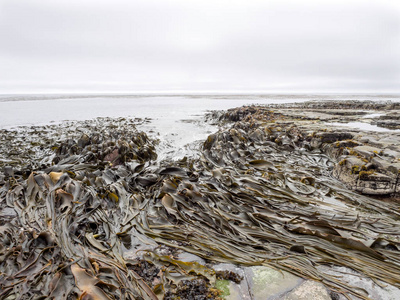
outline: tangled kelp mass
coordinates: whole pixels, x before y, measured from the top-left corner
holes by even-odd
[[[395,204],[383,203],[347,190],[341,183],[330,176],[335,163],[324,154],[309,146],[312,136],[291,123],[286,123],[282,115],[265,108],[246,107],[226,112],[209,114],[209,119],[225,126],[207,138],[196,157],[186,157],[177,161],[156,161],[155,141],[135,129],[135,122],[128,119],[101,119],[65,126],[40,127],[18,132],[2,132],[3,145],[15,154],[9,154],[3,149],[0,201],[1,224],[0,237],[0,299],[52,298],[57,299],[179,299],[214,299],[221,296],[213,284],[219,275],[209,265],[179,260],[174,252],[183,250],[201,257],[209,262],[225,262],[248,266],[265,265],[288,271],[302,277],[320,281],[336,292],[368,299],[367,291],[346,285],[337,277],[324,273],[319,266],[334,265],[348,267],[372,279],[378,284],[387,283],[400,287],[400,268],[398,234],[400,212]],[[241,281],[235,274],[228,274],[227,279]]]

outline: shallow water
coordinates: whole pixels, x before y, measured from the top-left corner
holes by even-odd
[[[375,118],[383,115],[385,114],[379,113],[371,113],[373,114],[368,114],[361,117],[363,118]]]
[[[377,126],[378,125],[374,125],[362,122],[354,122],[342,123],[338,123],[332,122],[334,123],[326,123],[326,125],[329,125],[341,127],[354,128],[366,131],[385,132],[399,132],[399,129],[395,130]]]

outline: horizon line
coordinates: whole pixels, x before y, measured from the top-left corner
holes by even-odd
[[[0,92],[0,96],[17,95],[131,95],[135,96],[158,95],[166,96],[193,95],[311,95],[309,94],[318,95],[371,95],[377,94],[382,95],[391,95],[393,94],[400,95],[400,91],[323,91],[277,91],[257,90],[253,91],[243,90],[205,90],[207,91],[199,90],[165,90],[161,91],[147,90],[143,90],[139,91],[38,91],[16,92]]]

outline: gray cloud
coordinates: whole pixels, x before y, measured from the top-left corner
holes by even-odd
[[[192,90],[297,91],[400,91],[400,5],[393,1],[287,1],[177,1],[99,1],[0,0],[0,93],[56,91],[101,91]]]

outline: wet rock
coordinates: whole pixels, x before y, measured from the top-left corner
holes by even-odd
[[[353,150],[358,154],[368,159],[369,158],[370,158],[381,152],[381,149],[376,147],[368,146],[357,146],[359,147],[354,147]]]
[[[363,165],[365,165],[365,162],[359,158],[354,156],[345,156],[343,160],[340,163],[339,161],[339,165],[343,165],[343,163],[344,163],[346,167],[350,169],[354,172],[356,172],[360,170]]]
[[[377,195],[384,195],[394,193],[396,188],[396,182],[390,177],[384,174],[378,173],[371,173],[367,171],[365,172],[361,171],[359,177],[357,181],[355,190],[360,192],[364,194]]]
[[[360,142],[364,143],[368,143],[370,145],[374,147],[382,148],[387,146],[387,143],[381,141],[376,139],[376,137],[372,136],[365,136],[360,138]]]
[[[384,284],[381,284],[381,282],[372,281],[371,279],[358,276],[360,275],[348,268],[337,267],[333,267],[322,266],[321,269],[328,274],[336,276],[340,276],[342,281],[350,284],[356,288],[364,290],[368,292],[365,295],[366,299],[381,300],[395,300],[400,299],[400,288]],[[332,297],[332,300],[344,300],[348,299],[344,295],[336,294],[335,293],[336,299]],[[357,297],[351,297],[351,299],[362,299]]]
[[[252,298],[251,293],[250,295],[251,288],[248,284],[248,280],[245,275],[247,274],[244,270],[244,268],[236,266],[231,264],[224,263],[214,266],[214,270],[217,272],[222,271],[229,271],[234,273],[243,278],[238,284],[232,281],[226,280],[217,280],[217,287],[223,291],[223,297],[227,300],[251,300]]]
[[[398,135],[390,134],[390,135],[384,138],[380,139],[380,141],[388,144],[387,148],[393,150],[398,151],[398,147],[400,146],[400,136]]]
[[[332,143],[338,141],[346,140],[351,139],[353,138],[353,134],[352,134],[348,132],[324,132],[320,133],[317,133],[316,136],[322,143]]]
[[[387,169],[389,171],[396,175],[398,175],[400,170],[400,164],[398,161],[397,163],[393,163],[388,166]]]
[[[389,149],[383,149],[382,151],[382,155],[387,157],[394,158],[400,158],[400,152]]]
[[[376,195],[387,195],[395,192],[396,188],[396,178],[377,172],[374,170],[368,170],[372,168],[359,158],[352,156],[345,156],[340,162],[336,164],[333,170],[333,176],[337,178],[347,185],[351,189],[365,194]],[[370,164],[375,166],[379,169],[378,164],[374,164],[375,161],[380,162],[382,161],[375,160]],[[379,165],[383,166],[383,162]],[[385,165],[385,167],[389,165]]]
[[[293,275],[284,271],[277,270],[269,267],[259,266],[255,267],[246,268],[245,273],[250,285],[253,298],[255,300],[277,299],[281,297],[294,288],[300,285],[304,280],[301,278]]]
[[[227,120],[235,122],[240,121],[249,121],[252,119],[261,119],[265,121],[274,121],[281,114],[276,114],[267,107],[257,106],[245,106],[238,108],[230,109],[225,113],[219,116],[219,120]]]
[[[385,111],[390,110],[396,110],[400,109],[400,102],[384,101],[364,101],[352,100],[338,101],[334,101],[326,100],[328,101],[315,100],[301,103],[281,104],[269,105],[269,107],[278,108],[288,109],[290,108],[303,110],[317,110],[326,112],[328,110],[335,110],[345,112],[349,110],[355,111],[376,110],[381,110]],[[346,113],[341,114],[345,115]]]
[[[400,122],[397,120],[387,120],[383,121],[377,121],[376,124],[377,126],[390,129],[400,129]]]
[[[323,284],[315,281],[309,280],[307,280],[288,294],[281,298],[281,300],[311,300],[309,299],[316,300],[331,300],[331,297],[327,290]]]
[[[344,140],[339,142],[334,145],[339,148],[341,147],[352,148],[363,145],[363,144],[359,142],[352,139],[348,140]]]
[[[374,157],[371,161],[372,164],[378,169],[388,169],[390,168],[392,164],[391,162],[378,157]]]

